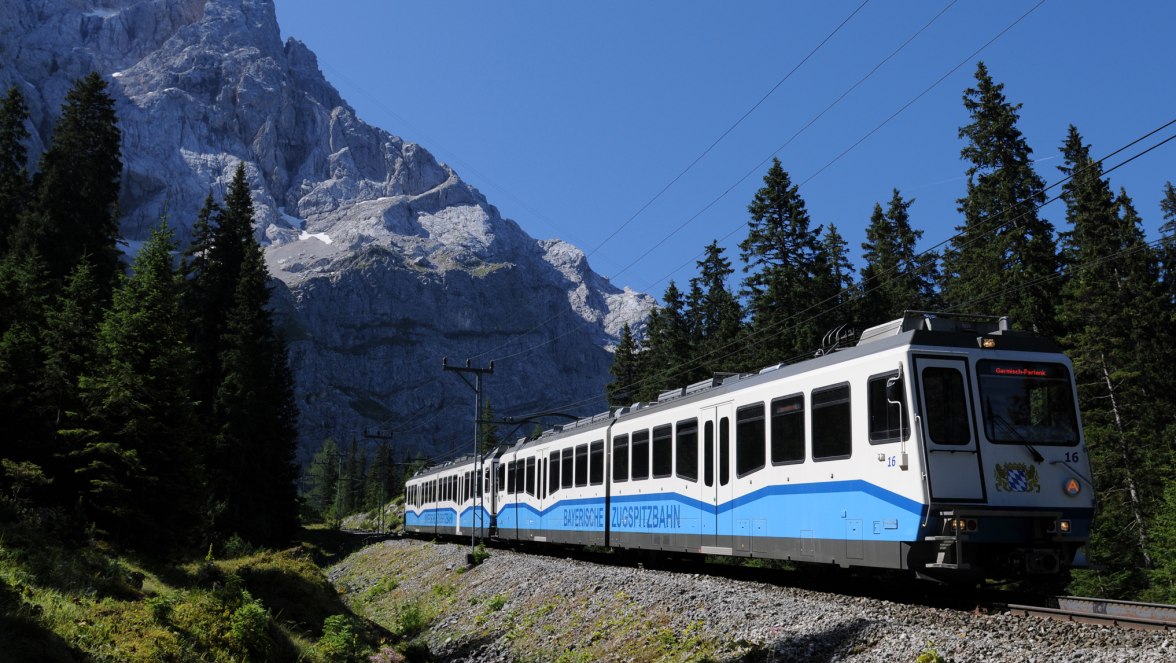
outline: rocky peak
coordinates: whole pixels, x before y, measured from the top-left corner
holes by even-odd
[[[536,241],[425,149],[363,122],[323,76],[313,53],[298,40],[281,41],[272,0],[15,0],[0,19],[0,86],[20,85],[28,98],[36,130],[31,153],[41,152],[71,81],[95,69],[113,83],[123,137],[122,229],[128,240],[144,239],[165,210],[183,240],[208,192],[220,197],[240,162],[245,165],[271,272],[280,282],[278,305],[290,337],[306,447],[370,426],[411,430],[405,446],[437,450],[468,431],[466,385],[442,377],[439,358],[477,356],[492,349],[501,353],[508,376],[486,382],[499,411],[560,405],[602,395],[612,357],[607,351],[624,323],[640,323],[653,303],[649,296],[617,288],[591,270],[582,251],[560,240]],[[437,414],[455,405],[460,415]]]

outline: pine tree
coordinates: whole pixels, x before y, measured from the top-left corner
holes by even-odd
[[[699,368],[696,379],[704,379],[719,372],[738,371],[740,356],[739,340],[743,331],[743,311],[738,299],[729,288],[727,283],[734,270],[716,240],[705,248],[704,258],[696,263],[700,275],[691,280],[691,295],[688,299],[689,317],[694,320],[692,333],[696,364]]]
[[[52,430],[46,425],[42,404],[35,390],[29,387],[42,379],[44,356],[43,335],[47,305],[50,300],[45,266],[35,251],[31,253],[12,252],[0,258],[0,419],[3,423],[4,434],[0,436],[0,457],[19,463],[31,463],[43,469],[49,464],[53,451],[48,443]]]
[[[87,486],[84,504],[96,524],[118,541],[153,551],[178,551],[205,534],[204,476],[195,438],[195,410],[190,387],[192,360],[181,307],[181,282],[171,257],[177,246],[165,221],[152,235],[135,260],[131,277],[124,277],[101,324],[97,342],[97,362],[92,373],[80,379],[88,405],[81,427],[62,431],[82,444],[75,454]]]
[[[638,390],[638,397],[642,400],[656,400],[660,391],[684,386],[688,383],[693,361],[693,353],[690,342],[689,324],[686,316],[685,303],[675,283],[671,281],[663,297],[663,305],[652,312],[647,323],[647,349],[643,355],[643,379]]]
[[[112,289],[121,270],[116,209],[122,168],[120,152],[121,136],[111,96],[107,92],[107,85],[98,74],[92,73],[76,81],[68,94],[49,147],[42,157],[34,183],[33,205],[21,220],[16,239],[18,251],[36,250],[45,258],[50,278],[61,283],[84,256],[93,262],[95,279],[106,293]]]
[[[630,326],[626,323],[622,329],[620,338],[614,354],[614,360],[610,368],[611,381],[606,387],[606,399],[610,408],[623,407],[636,402],[642,378],[640,363],[640,347],[632,332]]]
[[[748,237],[739,244],[747,275],[742,281],[750,315],[750,354],[744,366],[750,368],[778,361],[810,355],[816,350],[825,331],[815,316],[820,300],[813,291],[818,274],[819,240],[820,227],[810,230],[810,219],[803,200],[777,158],[764,176],[764,186],[757,191],[748,209],[750,215]]]
[[[491,452],[499,446],[503,441],[497,424],[495,422],[495,414],[490,399],[486,398],[483,404],[479,435],[480,440],[479,453],[483,454]]]
[[[818,316],[821,326],[827,330],[842,329],[852,329],[855,322],[855,307],[858,293],[853,278],[853,268],[848,256],[848,244],[838,231],[835,225],[830,223],[821,239],[814,296],[820,298],[819,305],[824,313]]]
[[[27,170],[27,151],[25,143],[29,136],[26,126],[30,115],[18,87],[12,86],[0,106],[0,256],[6,254],[19,220],[27,205],[30,194],[30,185]]]
[[[1059,265],[1052,224],[1038,216],[1037,209],[1045,201],[1043,180],[1032,169],[1032,151],[1016,125],[1020,105],[1008,103],[1003,93],[1003,84],[994,83],[983,63],[979,63],[975,76],[978,85],[965,91],[964,103],[972,121],[959,130],[959,136],[967,141],[960,155],[971,164],[967,171],[967,196],[958,201],[965,220],[944,256],[944,298],[950,307],[967,312],[991,312],[1010,316],[1017,325],[1051,336],[1056,330],[1054,307],[1059,289]]]
[[[915,199],[904,200],[898,189],[894,189],[885,214],[880,203],[875,205],[862,247],[865,265],[861,271],[861,297],[858,308],[859,321],[865,328],[897,318],[906,310],[932,310],[935,306],[934,284],[938,279],[935,254],[920,255],[915,247],[924,231],[912,229],[908,212]]]
[[[225,506],[218,527],[223,534],[235,533],[254,543],[277,545],[287,542],[297,529],[296,471],[294,462],[297,412],[285,344],[276,336],[270,311],[268,276],[261,249],[250,234],[221,343],[220,374],[212,416],[218,426],[212,463],[217,499]]]
[[[1164,193],[1160,203],[1161,212],[1164,220],[1160,230],[1162,235],[1161,244],[1162,278],[1166,295],[1169,302],[1176,305],[1176,189],[1171,182],[1166,182],[1164,186]]]
[[[1154,566],[1147,534],[1161,485],[1150,478],[1168,465],[1157,436],[1171,421],[1172,404],[1161,386],[1170,381],[1155,368],[1171,361],[1161,303],[1156,256],[1145,241],[1141,222],[1124,192],[1116,198],[1102,175],[1101,165],[1093,160],[1073,125],[1063,146],[1064,172],[1072,176],[1063,189],[1070,230],[1063,234],[1063,251],[1068,269],[1057,317],[1064,331],[1062,342],[1074,363],[1087,445],[1101,510],[1092,534],[1091,557],[1100,568],[1092,578],[1080,578],[1081,586],[1121,598],[1136,593],[1146,581],[1146,569]]]
[[[336,505],[340,475],[340,451],[333,439],[328,437],[312,458],[306,470],[310,486],[306,498],[310,507],[326,521],[333,521],[337,513]]]

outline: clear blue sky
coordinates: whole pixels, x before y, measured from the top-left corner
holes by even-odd
[[[586,250],[593,268],[613,281],[660,297],[671,277],[683,287],[695,273],[694,261],[707,243],[718,238],[737,268],[749,203],[774,153],[800,187],[814,224],[834,224],[848,241],[856,264],[873,204],[889,200],[893,187],[915,200],[911,221],[926,232],[919,248],[928,248],[950,237],[961,220],[955,202],[966,190],[958,128],[968,121],[961,100],[979,61],[983,59],[1011,102],[1023,104],[1019,126],[1033,148],[1039,174],[1049,183],[1059,180],[1059,146],[1073,122],[1099,158],[1176,117],[1176,1],[1114,2],[1049,0],[941,1],[872,0],[656,201],[631,218],[764,97],[860,5],[862,0],[820,2],[591,1],[430,2],[275,0],[283,37],[296,37],[317,53],[322,71],[364,120],[425,147],[484,193],[492,204],[536,238],[560,237]],[[1175,140],[1110,174],[1112,185],[1128,189],[1153,240],[1162,221],[1158,205],[1164,181],[1176,181]],[[789,142],[795,134],[944,9],[942,16],[828,112]],[[1176,133],[1176,124],[1108,162],[1108,166]],[[1067,228],[1060,200],[1041,212],[1060,230]],[[829,167],[829,163],[921,94],[915,102]],[[1031,9],[1023,19],[976,55],[970,55]]]

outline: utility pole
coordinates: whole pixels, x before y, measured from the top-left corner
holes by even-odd
[[[386,451],[387,441],[393,439],[392,431],[379,429],[370,431],[366,428],[363,433],[365,439],[376,439],[381,440],[380,463],[381,472],[384,476],[379,477],[380,491],[379,503],[378,532],[382,535],[384,531],[385,519],[384,515],[386,507],[384,489],[389,469],[386,464],[388,458]]]
[[[471,360],[467,359],[464,367],[449,366],[446,356],[443,360],[443,370],[457,372],[464,382],[473,389],[475,393],[473,459],[479,485],[482,480],[483,468],[480,461],[479,448],[482,383],[483,375],[493,373],[494,364],[492,360],[486,368],[473,367]],[[474,518],[481,515],[478,510],[478,504],[482,491],[478,490],[474,492],[473,507],[471,515],[471,561],[476,543],[476,536],[478,528]],[[474,375],[473,383],[466,377],[467,373]],[[458,519],[460,525],[460,513]]]

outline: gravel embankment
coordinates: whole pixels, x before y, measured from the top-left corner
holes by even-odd
[[[599,565],[574,560],[493,550],[485,563],[464,571],[467,546],[406,540],[391,540],[365,548],[329,570],[329,576],[357,612],[395,631],[425,619],[429,625],[419,636],[438,659],[475,661],[720,660],[790,661],[915,661],[927,647],[950,662],[1176,661],[1176,641],[1167,633],[1118,629],[1004,615],[978,615],[708,576]]]

